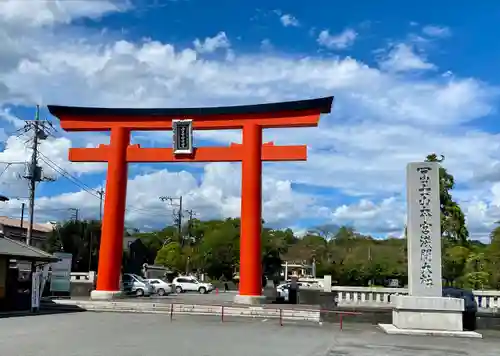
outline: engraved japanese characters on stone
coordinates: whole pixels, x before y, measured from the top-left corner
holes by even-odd
[[[418,190],[419,194],[419,200],[418,198],[420,217],[421,218],[420,229],[420,283],[429,287],[433,286],[432,269],[432,224],[430,220],[432,217],[433,212],[431,210],[431,198],[432,190],[430,184],[430,179],[429,172],[433,169],[430,167],[421,167],[416,169],[420,175],[419,179],[420,185]]]

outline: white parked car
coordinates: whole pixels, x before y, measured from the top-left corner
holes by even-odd
[[[160,296],[168,295],[169,294],[173,292],[172,284],[164,281],[160,279],[153,279],[147,279],[147,281],[152,285],[154,289],[154,293],[159,295]]]
[[[290,282],[288,282],[277,286],[276,290],[277,292],[277,296],[280,297],[284,299],[284,301],[288,301],[289,297],[289,294]],[[308,288],[309,286],[309,284],[300,282],[297,282],[299,289],[302,288]]]
[[[196,278],[188,276],[179,276],[173,280],[173,285],[175,289],[176,293],[191,292],[197,292],[201,294],[209,293],[214,290],[214,286],[210,283],[204,283],[197,280]]]

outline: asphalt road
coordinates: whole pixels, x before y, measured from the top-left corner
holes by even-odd
[[[0,349],[2,355],[31,356],[144,356],[154,355],[211,356],[229,355],[254,356],[287,356],[291,355],[304,356],[413,356],[417,355],[436,356],[498,355],[500,347],[500,338],[491,337],[481,340],[445,338],[391,336],[384,334],[375,327],[367,325],[350,326],[342,331],[331,325],[320,326],[287,324],[281,328],[274,320],[230,320],[223,323],[211,317],[177,317],[171,322],[166,315],[83,312],[77,313],[16,317],[0,319]]]

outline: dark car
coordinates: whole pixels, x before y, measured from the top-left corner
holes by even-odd
[[[444,287],[442,292],[443,297],[459,298],[464,300],[463,325],[464,330],[468,330],[472,331],[476,329],[476,315],[478,308],[477,303],[473,294],[472,291],[451,287]]]

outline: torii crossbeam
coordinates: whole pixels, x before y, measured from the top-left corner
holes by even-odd
[[[317,99],[256,105],[221,107],[171,109],[136,109],[48,106],[50,113],[60,119],[61,127],[67,131],[111,131],[110,144],[92,148],[70,148],[69,159],[74,162],[108,162],[108,168],[98,272],[97,287],[92,293],[93,299],[110,299],[120,294],[120,279],[123,245],[127,176],[128,162],[242,162],[241,236],[240,245],[240,280],[239,295],[235,298],[238,302],[255,303],[263,300],[261,290],[262,268],[261,259],[262,161],[303,161],[307,159],[307,149],[306,145],[290,146],[280,146],[262,142],[262,129],[269,128],[302,127],[317,127],[321,113],[330,113],[333,97]],[[232,144],[227,147],[192,147],[188,154],[177,154],[173,148],[145,148],[130,144],[130,132],[136,130],[172,130],[177,119],[188,120],[193,130],[242,129],[242,144]]]

